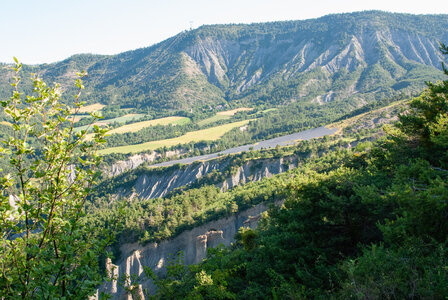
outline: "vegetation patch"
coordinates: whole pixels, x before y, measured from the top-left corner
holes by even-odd
[[[232,118],[237,112],[246,111],[250,111],[254,109],[252,108],[243,107],[241,108],[237,108],[232,110],[222,111],[211,117],[205,119],[198,122],[196,123],[200,126],[208,125],[222,120],[228,120]]]

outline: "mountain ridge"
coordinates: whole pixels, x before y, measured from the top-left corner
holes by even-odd
[[[190,31],[185,31],[154,45],[113,55],[79,54],[57,63],[25,67],[26,71],[37,73],[50,81],[61,82],[62,86],[70,91],[70,83],[75,78],[75,70],[86,69],[89,75],[86,79],[88,101],[131,107],[170,110],[185,110],[225,104],[259,104],[278,105],[301,101],[323,104],[335,100],[352,101],[359,105],[401,93],[409,94],[421,89],[424,81],[433,81],[441,78],[440,63],[443,59],[438,50],[438,42],[448,39],[448,15],[417,15],[366,11],[361,12],[327,15],[316,19],[247,24],[205,25]],[[4,70],[0,70],[0,95],[9,89]]]

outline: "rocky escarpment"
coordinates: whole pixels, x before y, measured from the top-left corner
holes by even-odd
[[[285,157],[269,159],[264,159],[249,161],[243,165],[237,168],[234,174],[221,183],[216,185],[223,190],[230,189],[238,185],[246,183],[252,181],[258,181],[265,177],[271,177],[276,174],[279,174],[292,169],[296,168],[298,163],[299,158],[295,156],[288,156],[290,157]]]
[[[358,94],[369,94],[374,91],[389,89],[393,90],[404,89],[414,83],[409,76],[418,65],[439,68],[442,57],[438,49],[438,40],[420,32],[411,30],[402,25],[413,20],[376,12],[366,12],[349,15],[329,16],[307,23],[291,23],[284,27],[279,24],[274,25],[264,34],[254,28],[254,34],[242,34],[237,41],[232,35],[218,34],[219,38],[213,35],[221,29],[210,27],[202,28],[203,34],[198,34],[195,43],[183,50],[190,59],[190,65],[194,65],[211,83],[233,95],[244,95],[258,92],[258,87],[277,80],[294,83],[297,88],[289,101],[303,98],[322,104],[338,99],[342,99]],[[242,28],[238,26],[229,26],[228,31],[239,32]],[[399,27],[394,18],[400,19],[401,23]],[[351,28],[345,27],[356,19]],[[443,29],[439,34],[444,35]],[[282,89],[276,85],[276,89]]]
[[[261,214],[268,209],[267,204],[260,204],[247,210],[238,213],[230,217],[219,219],[197,227],[191,230],[185,231],[173,239],[157,243],[153,243],[143,246],[136,243],[132,244],[125,244],[121,246],[122,258],[114,265],[109,259],[106,266],[109,273],[115,279],[104,284],[100,290],[108,293],[112,295],[114,299],[133,299],[132,296],[127,294],[125,288],[130,286],[138,280],[136,295],[144,299],[143,292],[146,289],[153,292],[154,287],[150,279],[146,278],[144,274],[144,266],[152,268],[156,274],[163,274],[169,261],[176,257],[180,250],[183,254],[183,264],[190,264],[198,263],[206,257],[207,249],[215,247],[221,244],[228,246],[234,241],[234,237],[240,227],[248,227],[252,228],[256,227]],[[124,287],[119,284],[119,282],[124,282]]]
[[[271,177],[272,175],[281,173],[296,167],[299,159],[295,156],[289,156],[289,157],[262,159],[248,161],[239,166],[232,166],[233,162],[232,158],[220,159],[203,162],[200,162],[178,167],[172,167],[160,170],[156,170],[146,169],[146,171],[138,170],[138,175],[131,186],[129,185],[117,188],[116,194],[120,197],[147,199],[161,197],[178,188],[190,185],[199,184],[206,180],[224,190],[226,190],[238,185],[251,181],[258,181],[265,177]]]
[[[131,156],[127,159],[118,161],[112,164],[104,170],[104,173],[109,176],[116,176],[122,173],[136,168],[145,163],[150,163],[157,159],[157,158],[162,157],[158,153],[154,152],[150,154],[145,153],[137,154]]]

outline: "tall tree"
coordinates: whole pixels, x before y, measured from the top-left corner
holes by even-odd
[[[106,130],[94,126],[95,136],[91,143],[85,140],[86,131],[75,132],[73,114],[77,113],[84,103],[79,100],[81,92],[84,88],[81,78],[86,74],[80,73],[76,83],[78,91],[74,109],[59,102],[61,91],[60,86],[48,87],[38,76],[33,77],[33,93],[25,98],[19,90],[21,64],[15,58],[13,94],[10,99],[0,102],[14,129],[13,135],[4,144],[0,151],[10,163],[10,172],[0,179],[0,232],[1,236],[0,251],[0,293],[4,298],[43,299],[63,298],[76,299],[84,299],[93,293],[97,285],[103,281],[98,264],[98,257],[105,252],[105,248],[109,242],[109,238],[100,239],[98,231],[84,223],[86,198],[98,177],[96,169],[100,162],[100,157],[95,154],[99,145],[105,142],[104,137]],[[93,114],[94,120],[100,116]]]

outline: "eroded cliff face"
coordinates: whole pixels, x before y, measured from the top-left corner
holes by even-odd
[[[276,174],[279,174],[297,167],[298,158],[294,156],[290,156],[274,159],[264,159],[249,161],[242,166],[238,167],[237,171],[233,175],[229,177],[223,182],[216,185],[222,190],[227,190],[241,184],[244,184],[251,181],[258,181],[266,177],[271,177]]]
[[[177,169],[160,172],[154,172],[150,170],[141,173],[137,178],[132,188],[119,188],[117,192],[117,196],[127,197],[132,199],[136,198],[143,199],[162,197],[177,188],[194,184],[206,176],[214,171],[221,171],[230,169],[231,174],[225,177],[221,182],[212,182],[221,189],[224,190],[230,189],[237,185],[246,183],[250,181],[258,181],[265,177],[270,177],[275,174],[278,174],[297,167],[298,158],[294,156],[288,156],[290,157],[263,159],[249,161],[238,167],[231,167],[231,159],[214,160],[192,164]]]
[[[207,249],[216,247],[221,244],[229,247],[234,240],[234,237],[240,227],[246,227],[255,228],[259,220],[262,213],[267,210],[268,205],[263,203],[229,217],[216,220],[195,228],[191,230],[185,231],[173,239],[157,243],[153,243],[143,246],[137,243],[129,244],[124,244],[121,246],[122,258],[114,265],[109,259],[106,263],[106,267],[113,280],[104,284],[99,290],[110,294],[115,299],[133,299],[118,282],[124,282],[124,287],[128,287],[138,280],[137,290],[133,298],[142,297],[139,299],[144,299],[143,290],[154,291],[154,287],[150,279],[146,278],[144,274],[144,266],[152,268],[156,274],[164,274],[168,261],[176,257],[180,250],[183,254],[183,264],[195,264],[200,262],[206,257]]]
[[[192,183],[214,170],[227,167],[228,161],[221,162],[221,161],[214,160],[207,162],[187,165],[186,167],[181,169],[154,174],[155,173],[150,172],[140,175],[137,179],[134,186],[135,194],[141,199],[145,199],[161,197],[165,196],[166,194],[175,189]]]
[[[299,93],[293,96],[291,101],[298,97],[308,97],[313,102],[322,104],[338,99],[342,99],[357,94],[370,93],[378,88],[378,76],[389,80],[391,84],[384,84],[380,87],[404,88],[405,84],[393,86],[407,77],[412,69],[409,64],[427,66],[440,69],[440,62],[443,58],[438,49],[438,40],[418,32],[382,26],[376,20],[368,20],[362,28],[348,34],[345,30],[345,36],[336,28],[331,37],[305,31],[296,32],[292,31],[282,34],[267,36],[262,39],[255,36],[247,36],[237,41],[230,39],[217,39],[212,36],[205,36],[197,39],[195,44],[185,49],[184,54],[188,55],[190,63],[206,77],[208,82],[222,89],[241,95],[246,91],[255,90],[264,83],[279,77],[284,81],[296,79],[308,73],[308,80],[296,81]],[[350,84],[339,84],[338,77],[345,77]],[[315,76],[309,73],[318,71]],[[329,28],[332,21],[327,20]]]

